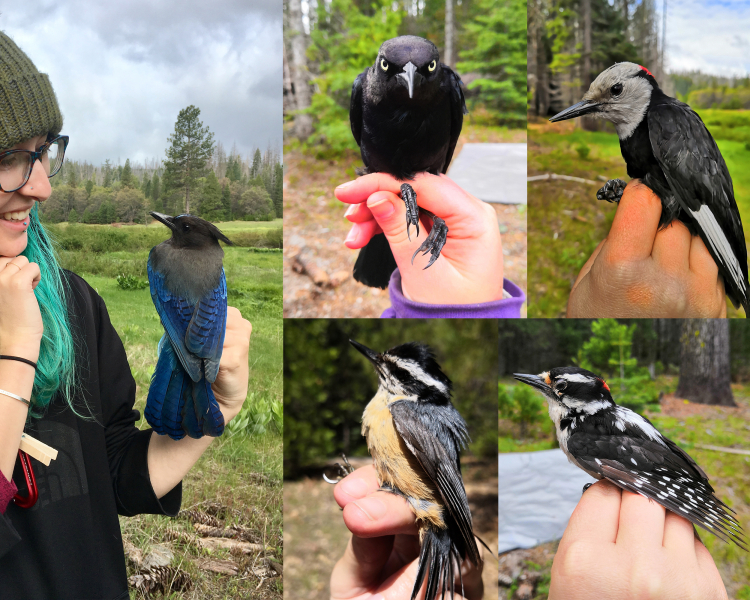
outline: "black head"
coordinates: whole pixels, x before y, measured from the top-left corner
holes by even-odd
[[[592,413],[608,406],[615,406],[609,387],[602,378],[587,370],[577,367],[554,368],[538,375],[514,374],[514,378],[539,390],[549,399],[561,404],[568,408],[579,412]]]
[[[217,245],[219,240],[229,245],[233,245],[231,241],[213,224],[199,217],[185,214],[174,217],[156,212],[149,212],[151,216],[168,227],[172,233],[172,244],[177,247],[185,248],[189,247],[196,248]]]
[[[383,353],[378,353],[353,340],[349,340],[353,346],[371,361],[378,374],[380,385],[394,395],[401,395],[422,401],[443,404],[451,400],[452,382],[442,371],[429,347],[418,343],[407,343],[393,348]]]
[[[432,42],[417,36],[402,36],[385,41],[381,46],[373,70],[377,82],[382,85],[389,97],[393,97],[405,101],[429,97],[440,85],[442,65],[439,60],[439,53],[437,47]]]

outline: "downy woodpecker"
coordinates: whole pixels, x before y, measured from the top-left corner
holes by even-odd
[[[616,405],[605,381],[589,371],[576,367],[552,368],[538,375],[514,374],[516,379],[541,391],[546,397],[560,446],[570,461],[596,479],[606,479],[623,489],[639,494],[658,503],[667,509],[714,534],[724,541],[733,541],[742,549],[747,550],[741,527],[730,508],[716,497],[705,473],[687,453],[659,432],[648,420],[627,408]]]
[[[421,545],[418,570],[411,598],[415,599],[426,578],[426,600],[432,600],[438,593],[449,591],[452,599],[455,593],[454,579],[461,574],[460,563],[467,557],[476,567],[482,563],[473,531],[472,520],[460,469],[459,451],[469,439],[465,421],[451,403],[452,383],[442,371],[428,347],[417,343],[403,344],[380,354],[350,339],[351,344],[372,363],[379,377],[378,391],[364,410],[362,430],[374,463],[381,489],[405,498],[416,515]]]
[[[645,67],[623,61],[607,69],[594,80],[582,101],[564,110],[549,120],[555,122],[586,115],[607,120],[615,125],[628,175],[632,178],[638,178],[662,200],[661,229],[677,219],[684,223],[694,235],[699,235],[716,263],[725,283],[726,292],[736,308],[741,304],[745,308],[746,316],[750,314],[750,293],[748,279],[747,252],[743,228],[734,195],[732,181],[725,162],[714,140],[699,116],[687,105],[664,94],[651,73]],[[597,193],[598,199],[619,202],[626,183],[616,178],[609,181]]]
[[[440,62],[438,48],[431,42],[418,36],[402,36],[388,40],[381,45],[375,63],[360,74],[353,83],[350,104],[350,126],[360,150],[366,173],[380,172],[387,173],[404,182],[401,186],[401,195],[406,205],[407,236],[411,225],[415,225],[419,237],[419,209],[415,192],[409,182],[417,173],[426,172],[436,175],[447,171],[462,127],[463,115],[467,112],[459,76],[448,66]],[[397,265],[384,234],[375,235],[360,252],[354,268],[354,279],[370,287],[386,288]],[[426,268],[434,263],[446,241],[448,229],[444,220],[425,210],[425,214],[433,219],[433,229],[411,259],[420,252],[432,254]]]

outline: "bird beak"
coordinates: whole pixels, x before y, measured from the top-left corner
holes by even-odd
[[[550,394],[552,390],[551,386],[541,377],[538,375],[524,374],[514,373],[513,377],[518,380],[539,390],[546,394]]]
[[[556,122],[590,114],[598,111],[601,104],[587,100],[583,100],[571,106],[549,119],[550,122]]]
[[[398,74],[397,77],[401,78],[407,85],[410,99],[413,98],[413,94],[415,83],[418,85],[422,82],[423,76],[417,72],[417,68],[412,62],[407,62],[404,68],[404,72]]]
[[[377,364],[378,360],[378,354],[372,350],[361,344],[355,341],[350,339],[349,342],[353,346],[369,360],[374,364]]]
[[[174,231],[175,230],[175,226],[173,222],[173,217],[171,216],[156,212],[150,212],[149,214],[155,219],[162,223],[169,228]]]

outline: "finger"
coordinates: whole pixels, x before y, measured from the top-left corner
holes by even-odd
[[[372,537],[399,534],[409,534],[414,535],[418,533],[415,516],[405,498],[388,492],[378,491],[361,499],[353,500],[344,507],[343,516],[345,524],[353,534],[362,537]]]
[[[366,204],[353,204],[349,206],[344,215],[347,220],[353,223],[362,223],[366,221],[374,219],[372,214]]]
[[[597,246],[592,254],[586,262],[580,272],[574,284],[573,289],[578,285],[585,275],[587,275],[597,258],[608,238],[604,238]]]
[[[666,515],[663,532],[663,537],[662,544],[665,548],[683,553],[687,551],[695,556],[695,546],[693,542],[695,539],[695,533],[693,525],[686,519],[670,511],[666,511]]]
[[[604,256],[613,261],[626,261],[641,260],[647,258],[651,255],[661,213],[662,208],[660,199],[648,188],[636,180],[632,180],[627,186],[620,202],[611,228],[607,237],[608,242],[604,250]]]
[[[344,243],[349,249],[358,249],[367,245],[374,235],[383,231],[376,220],[372,219],[361,223],[354,223],[347,236]]]
[[[383,568],[390,555],[393,542],[393,536],[365,539],[352,536],[342,557],[334,567],[331,577],[331,598],[353,598],[365,593],[372,589],[376,586]]]
[[[656,262],[666,270],[672,272],[688,271],[690,267],[691,235],[687,227],[679,221],[674,221],[663,230],[657,232],[652,251],[652,256]]]
[[[617,537],[621,499],[621,491],[617,486],[605,480],[601,480],[590,487],[583,495],[572,515],[564,534],[563,541],[568,544],[574,541],[585,540],[601,541],[614,543]]]
[[[665,509],[656,502],[638,494],[623,490],[622,496],[616,545],[622,544],[634,548],[646,548],[661,547],[664,535]]]
[[[348,204],[356,204],[365,202],[371,195],[379,191],[388,191],[395,194],[400,194],[400,187],[402,183],[395,178],[385,173],[372,173],[343,184],[337,187],[334,192],[337,199]]]
[[[377,588],[374,598],[385,600],[403,600],[410,597],[415,583],[418,570],[418,561],[414,560],[397,571]],[[460,584],[455,584],[456,588],[455,600],[464,600],[468,599],[481,598],[481,596],[470,596],[465,584],[466,596],[461,595],[461,591]],[[426,581],[425,581],[416,597],[419,600],[425,600],[426,586]],[[380,598],[377,594],[381,594]]]
[[[718,275],[718,266],[709,252],[700,236],[692,236],[689,255],[689,265],[690,271],[699,277],[711,278],[713,281]]]
[[[380,487],[377,478],[376,471],[372,465],[368,465],[360,468],[352,472],[334,486],[334,498],[342,509],[349,503],[355,500],[361,499],[377,491]]]

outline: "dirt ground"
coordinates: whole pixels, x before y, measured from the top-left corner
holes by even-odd
[[[299,481],[284,481],[284,558],[285,598],[297,600],[326,600],[329,596],[329,580],[332,569],[346,547],[350,534],[344,524],[340,510],[334,499],[332,486],[317,478],[306,478]],[[483,461],[465,456],[462,461],[464,479],[476,532],[494,551],[497,547],[497,501],[497,461]],[[498,561],[486,551],[483,577],[485,588],[484,600],[498,600]],[[352,465],[356,468],[370,464],[371,459],[351,459]]]
[[[346,209],[333,195],[334,187],[356,177],[355,168],[362,165],[361,158],[353,153],[341,159],[331,160],[317,159],[298,152],[285,152],[284,203],[284,318],[335,317],[378,317],[390,304],[387,290],[372,289],[358,283],[350,277],[358,253],[345,248],[344,241],[351,224],[342,217]],[[495,205],[503,241],[505,277],[518,285],[526,292],[526,206]],[[305,247],[306,254],[316,265],[330,276],[347,278],[342,284],[332,289],[319,289],[308,276],[292,271],[292,260]],[[497,130],[475,127],[466,127],[457,144],[456,157],[465,142],[526,142],[526,132]]]

